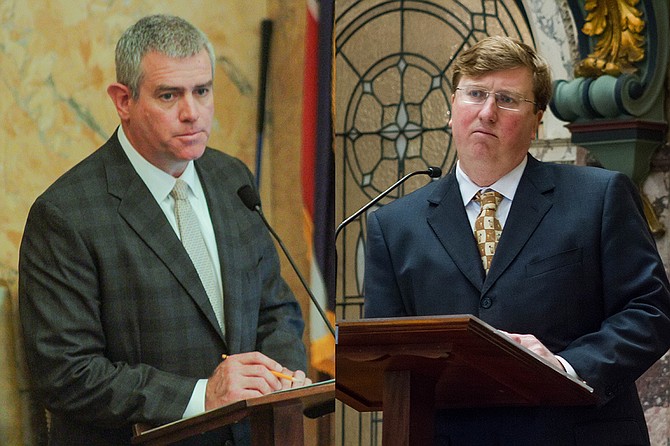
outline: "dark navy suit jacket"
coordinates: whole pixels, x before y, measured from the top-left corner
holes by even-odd
[[[436,421],[437,444],[583,445],[646,444],[649,438],[634,381],[670,348],[670,296],[667,276],[644,218],[638,192],[625,175],[601,169],[541,163],[529,155],[488,276],[484,272],[454,172],[372,213],[368,220],[365,280],[365,317],[472,314],[495,327],[510,332],[535,334],[552,352],[565,358],[600,397],[601,405],[584,408],[507,408],[439,412]]]

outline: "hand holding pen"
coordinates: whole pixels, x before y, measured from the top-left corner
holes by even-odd
[[[311,380],[305,376],[304,372],[299,370],[293,371],[283,367],[276,361],[259,352],[249,352],[232,355],[222,355],[222,361],[207,382],[205,405],[205,409],[208,410],[240,400],[261,396],[272,392],[311,384]]]

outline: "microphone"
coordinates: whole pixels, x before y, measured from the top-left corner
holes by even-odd
[[[431,178],[439,178],[442,174],[441,168],[433,166],[429,166],[426,170],[415,171],[405,175],[384,191],[347,218],[336,228],[335,235],[335,240],[336,240],[341,230],[384,197],[407,180],[416,175],[427,175]]]
[[[278,243],[289,262],[292,268],[298,277],[303,287],[306,291],[332,335],[335,337],[335,331],[333,327],[330,323],[323,309],[307,284],[304,278],[298,269],[287,249],[280,238],[265,218],[261,208],[260,198],[255,190],[249,185],[243,185],[238,189],[237,193],[240,199],[249,210],[254,211],[259,215],[263,223]]]

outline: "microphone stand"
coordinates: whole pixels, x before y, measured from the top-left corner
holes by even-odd
[[[334,242],[337,243],[337,239],[340,231],[367,210],[387,195],[393,190],[410,178],[416,175],[428,175],[433,179],[438,178],[442,175],[442,171],[440,167],[430,166],[425,170],[410,172],[401,178],[377,196],[339,224],[335,232]],[[335,275],[336,279],[335,290],[335,294],[337,297],[337,270],[339,261],[338,256],[337,249],[334,250],[335,262]]]
[[[335,242],[342,229],[367,210],[412,176],[419,175],[428,175],[432,178],[438,178],[441,176],[442,172],[440,168],[431,166],[426,170],[410,172],[397,181],[392,185],[361,208],[338,225],[335,232]]]
[[[321,306],[311,290],[307,283],[281,239],[269,223],[265,217],[255,191],[248,186],[243,186],[238,190],[238,194],[246,206],[251,210],[256,212],[260,217],[263,223],[277,242],[288,260],[292,268],[298,277],[303,287],[308,294],[312,302],[317,309],[320,315],[333,337],[336,337],[335,330]]]
[[[335,332],[334,327],[330,323],[324,311],[319,304],[298,268],[281,239],[279,237],[267,221],[260,207],[257,207],[256,210],[272,235],[278,243],[295,272],[307,293],[317,309],[321,317],[326,324],[333,337],[335,337]]]

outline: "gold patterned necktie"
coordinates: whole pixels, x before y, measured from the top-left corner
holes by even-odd
[[[223,308],[223,298],[216,275],[215,269],[206,246],[197,217],[191,206],[188,197],[188,185],[184,180],[178,179],[170,195],[175,199],[175,213],[182,243],[193,263],[210,301],[221,329],[225,332]]]
[[[480,203],[481,208],[480,212],[475,221],[475,226],[474,233],[477,243],[485,272],[488,273],[502,230],[501,224],[496,216],[497,207],[503,199],[502,195],[495,191],[489,189],[477,192],[474,200]]]

